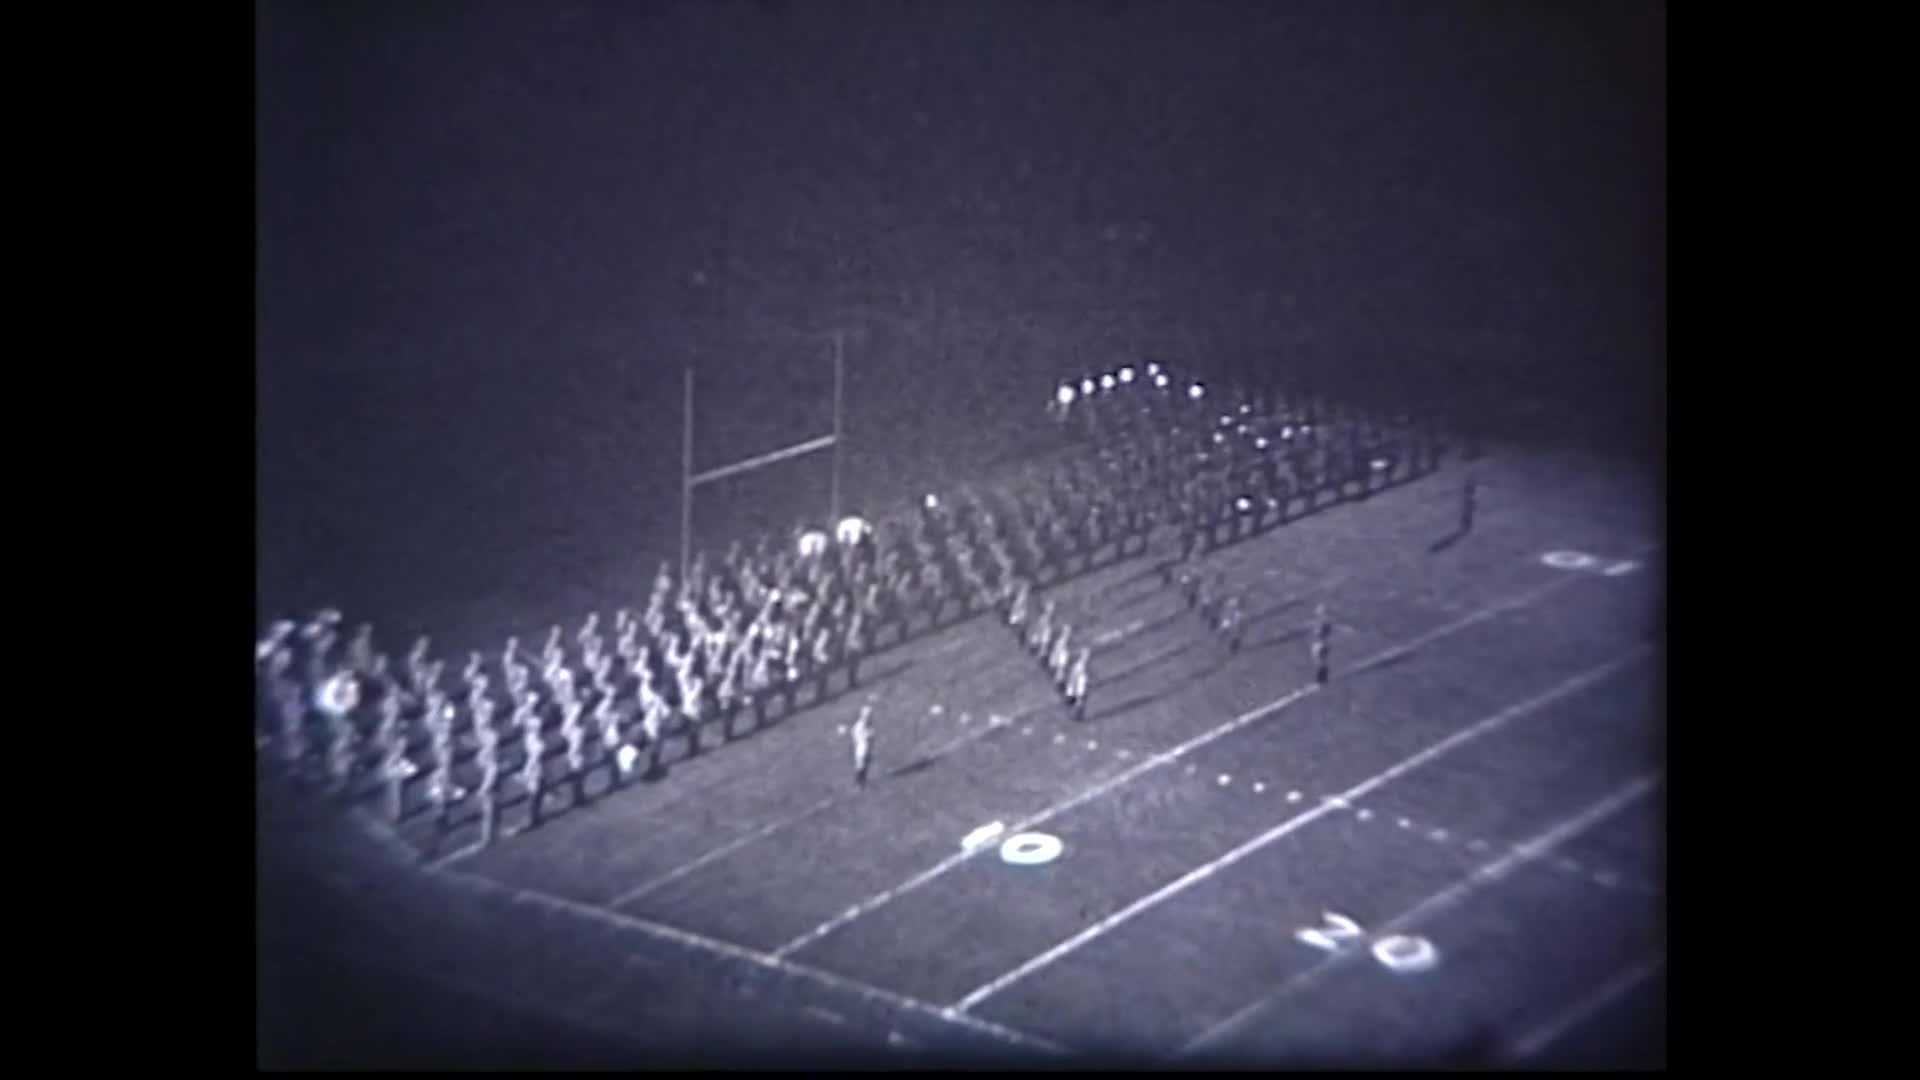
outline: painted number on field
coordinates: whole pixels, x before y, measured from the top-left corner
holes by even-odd
[[[1440,955],[1431,942],[1422,937],[1394,934],[1374,939],[1369,951],[1377,962],[1395,973],[1406,974],[1428,971],[1437,965]],[[1322,926],[1303,928],[1295,932],[1296,941],[1330,952],[1341,952],[1368,939],[1369,933],[1350,917],[1334,912],[1324,912]]]
[[[1541,563],[1553,568],[1570,571],[1594,573],[1611,577],[1623,576],[1639,569],[1640,564],[1633,560],[1608,559],[1585,552],[1569,550],[1555,550],[1541,556]]]

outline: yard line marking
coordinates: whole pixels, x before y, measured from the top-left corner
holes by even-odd
[[[452,852],[431,861],[426,864],[427,869],[435,869],[447,866],[476,854],[483,850],[488,846],[484,841],[476,841]]]
[[[1474,892],[1502,878],[1523,862],[1542,859],[1562,844],[1602,822],[1648,794],[1661,781],[1658,772],[1639,777],[1570,818],[1556,824],[1492,862],[1483,865],[1462,879],[1377,929],[1378,935],[1405,932],[1426,918],[1452,907]],[[1351,953],[1334,953],[1291,978],[1272,991],[1204,1031],[1177,1051],[1174,1057],[1183,1057],[1243,1026],[1251,1018],[1348,959]]]
[[[1516,1041],[1507,1053],[1512,1059],[1522,1059],[1536,1055],[1593,1015],[1659,971],[1665,964],[1664,954],[1652,957],[1613,977],[1585,998]]]
[[[427,872],[469,889],[505,895],[516,902],[557,910],[622,930],[631,931],[689,948],[745,962],[785,975],[957,1025],[1012,1045],[1055,1055],[1068,1053],[1063,1045],[989,1021],[953,1015],[930,1003],[826,971],[779,958],[762,951],[581,902],[455,870],[436,870]]]
[[[1173,762],[1199,748],[1299,702],[1322,689],[1318,684],[1312,683],[1264,704],[1171,748],[1148,757],[1122,771],[1007,828],[1010,834],[1028,831],[1065,812],[1101,796],[1151,770]],[[1580,583],[1600,580],[1586,575],[1570,575],[1534,587],[1381,652],[1356,666],[1355,671],[1380,663],[1504,613],[1528,605],[1541,598]],[[948,857],[899,884],[867,898],[844,913],[825,922],[775,949],[771,955],[781,959],[837,930],[857,918],[937,878],[978,853],[964,851]]]
[[[1274,842],[1337,810],[1339,804],[1329,799],[1244,843],[1224,855],[1189,872],[963,996],[952,1008],[959,1014],[1172,897]],[[1547,691],[1477,722],[1341,793],[1338,802],[1350,802],[1439,757],[1522,716],[1601,681],[1653,652],[1650,646],[1640,646],[1618,658],[1566,680]]]
[[[1148,624],[1148,620],[1142,618],[1098,635],[1093,638],[1091,644],[1096,646],[1107,645],[1117,642],[1136,633]]]
[[[719,847],[715,848],[688,862],[642,883],[603,904],[606,908],[617,908],[678,879],[784,827],[798,823],[843,800],[844,794],[834,794],[822,798],[795,815],[772,822]]]

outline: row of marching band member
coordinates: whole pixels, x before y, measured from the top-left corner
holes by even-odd
[[[557,778],[580,788],[583,773],[604,765],[623,780],[644,750],[656,772],[667,740],[680,734],[698,754],[703,724],[718,719],[727,740],[748,711],[764,726],[773,699],[793,713],[806,687],[821,701],[839,669],[856,685],[861,659],[885,643],[992,606],[1023,610],[1029,590],[1087,568],[1108,544],[1119,559],[1157,523],[1178,529],[1187,557],[1203,533],[1210,545],[1249,512],[1249,493],[1285,516],[1289,496],[1374,482],[1376,454],[1415,464],[1437,459],[1437,437],[1407,420],[1371,425],[1311,412],[1313,405],[1263,409],[1239,399],[1215,422],[1196,383],[1183,394],[1168,393],[1168,374],[1155,368],[1130,398],[1116,394],[1104,406],[1086,451],[995,496],[964,490],[949,501],[931,495],[909,516],[874,528],[850,519],[833,542],[813,533],[797,547],[761,540],[750,552],[735,543],[710,571],[702,554],[681,583],[663,565],[642,613],[616,612],[611,650],[591,614],[567,647],[554,626],[533,666],[511,639],[494,666],[506,698],[496,702],[480,655],[470,656],[455,694],[437,688],[443,669],[421,638],[394,672],[363,625],[336,656],[339,614],[325,611],[300,628],[277,622],[258,654],[269,723],[261,744],[280,760],[344,793],[382,786],[396,816],[407,781],[424,774],[426,801],[441,812],[471,794],[483,795],[488,820],[503,791],[517,786],[538,818],[540,796]],[[1087,653],[1069,654],[1064,635],[1038,646],[1070,701],[1084,710]]]
[[[1123,502],[1135,504],[1130,516],[1179,526],[1184,555],[1203,541],[1209,548],[1319,508],[1326,499],[1363,498],[1384,487],[1437,469],[1444,443],[1434,420],[1404,411],[1377,417],[1308,396],[1283,401],[1277,394],[1227,393],[1224,404],[1211,402],[1203,384],[1191,382],[1180,392],[1154,364],[1152,381],[1127,380],[1078,400],[1091,454],[1104,485]]]

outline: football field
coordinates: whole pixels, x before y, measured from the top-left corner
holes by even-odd
[[[437,863],[438,883],[504,913],[474,931],[525,949],[525,964],[503,967],[488,950],[441,977],[528,1001],[583,1028],[655,1042],[926,1054],[1251,1062],[1428,1060],[1462,1051],[1519,1061],[1551,1060],[1596,1026],[1645,1008],[1664,971],[1662,531],[1650,483],[1598,458],[1497,449],[1477,464],[1481,511],[1470,532],[1458,531],[1462,464],[1366,501],[1336,507],[1206,557],[1247,603],[1247,640],[1235,653],[1139,558],[1048,590],[1078,640],[1095,642],[1089,717],[1077,724],[1063,710],[1041,665],[989,616],[877,656],[864,680],[874,695],[877,763],[871,784],[856,788],[845,728],[867,694],[841,696],[482,852]],[[1307,645],[1316,604],[1332,617],[1332,681],[1317,686]],[[705,1000],[668,1036],[663,999]],[[501,973],[539,969],[536,989]]]

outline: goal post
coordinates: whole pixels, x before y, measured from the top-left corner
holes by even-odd
[[[761,454],[694,473],[694,422],[695,380],[692,365],[684,368],[683,461],[679,581],[686,582],[691,559],[692,535],[692,504],[695,491],[700,486],[739,475],[822,450],[832,450],[831,482],[828,513],[829,527],[838,522],[840,514],[843,426],[844,372],[844,333],[838,329],[829,333],[833,346],[834,388],[831,432]]]

